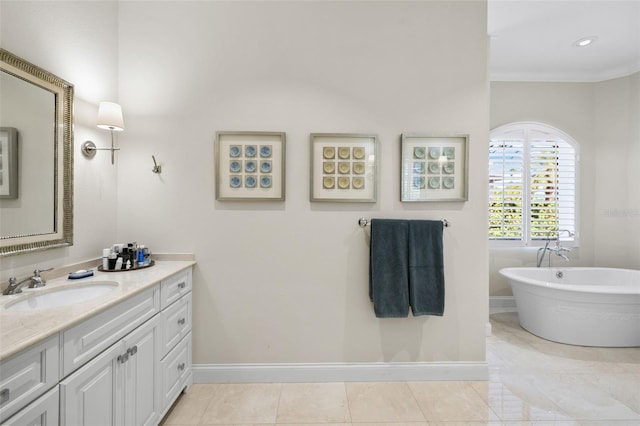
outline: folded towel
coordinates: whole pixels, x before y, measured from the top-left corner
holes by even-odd
[[[409,277],[409,294],[411,310],[414,316],[423,315],[431,315],[442,316],[444,312],[444,277],[443,244],[442,240],[443,232],[443,221],[411,220],[408,227]]]
[[[375,316],[381,318],[400,317],[407,317],[409,307],[408,272],[408,224],[407,220],[383,219],[372,219],[371,224],[370,257],[370,269],[369,294],[374,306]]]

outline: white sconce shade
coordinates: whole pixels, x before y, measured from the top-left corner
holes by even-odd
[[[99,106],[97,122],[97,127],[114,131],[124,131],[124,126],[122,109],[119,104],[112,102],[100,102]]]
[[[110,130],[111,138],[111,148],[97,148],[95,144],[91,141],[85,141],[81,146],[81,151],[86,158],[93,158],[96,154],[98,150],[107,150],[111,151],[111,164],[115,164],[115,151],[120,150],[120,148],[115,148],[113,132],[116,131],[124,131],[124,126],[122,109],[119,104],[112,102],[100,102],[98,112],[97,123],[97,127],[108,130]]]

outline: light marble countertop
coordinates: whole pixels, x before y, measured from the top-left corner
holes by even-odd
[[[101,272],[94,268],[94,276],[77,280],[69,280],[66,276],[48,280],[46,286],[38,289],[28,289],[17,295],[5,296],[0,296],[0,361],[5,359],[19,352],[108,308],[158,283],[163,279],[190,267],[197,263],[192,260],[183,260],[175,261],[155,260],[154,266],[133,271],[113,272]],[[5,310],[4,306],[11,302],[25,298],[34,292],[46,292],[65,286],[81,286],[97,281],[114,281],[119,284],[117,288],[109,293],[83,302],[55,308],[30,311]]]

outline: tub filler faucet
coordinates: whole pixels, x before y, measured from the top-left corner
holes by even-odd
[[[547,252],[553,252],[557,256],[562,258],[567,262],[571,261],[568,256],[563,253],[571,252],[571,248],[561,247],[560,236],[563,233],[567,233],[568,237],[573,237],[574,233],[568,230],[558,230],[549,232],[546,242],[544,247],[538,249],[537,256],[537,267],[541,267],[544,257]],[[556,236],[555,241],[556,242],[555,247],[549,247],[551,240],[552,242],[551,236],[553,233]],[[551,267],[551,258],[548,254],[548,266]]]

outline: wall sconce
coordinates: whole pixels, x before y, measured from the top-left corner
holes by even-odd
[[[123,131],[124,127],[122,109],[119,104],[112,102],[100,102],[99,106],[97,122],[97,127],[111,131],[111,148],[97,148],[95,144],[91,141],[84,142],[81,146],[81,151],[87,158],[93,158],[98,150],[111,150],[111,163],[114,164],[114,152],[119,149],[114,147],[114,140],[113,131]]]

